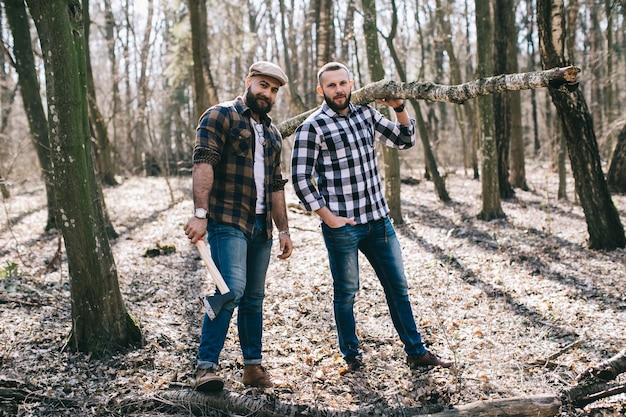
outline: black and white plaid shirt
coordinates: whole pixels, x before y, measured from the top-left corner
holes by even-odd
[[[400,125],[385,118],[381,113],[369,106],[359,106],[350,104],[349,112],[344,116],[337,113],[324,102],[321,108],[308,117],[296,131],[292,159],[292,181],[296,194],[307,210],[315,211],[326,205],[333,214],[352,219],[359,225],[386,217],[389,211],[384,195],[377,165],[375,140],[387,146],[406,150],[415,144],[415,120],[411,118],[411,124],[407,126]]]

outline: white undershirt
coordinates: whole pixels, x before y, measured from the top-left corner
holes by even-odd
[[[265,177],[264,148],[265,139],[263,133],[263,125],[257,122],[252,118],[250,118],[253,128],[256,142],[255,146],[254,163],[254,173],[257,196],[256,201],[256,214],[264,214],[266,207],[264,198],[265,194],[265,186],[264,181]]]

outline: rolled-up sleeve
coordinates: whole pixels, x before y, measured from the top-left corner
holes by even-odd
[[[195,144],[193,154],[193,163],[207,163],[214,165],[220,161],[222,148],[224,147],[225,139],[223,132],[229,132],[229,120],[228,116],[230,109],[220,106],[215,106],[207,110],[200,118],[196,131]]]
[[[386,146],[402,149],[408,149],[415,145],[416,141],[415,132],[415,119],[411,118],[411,122],[410,125],[404,125],[391,121],[383,116],[380,112],[372,109],[374,113],[376,136],[378,140]]]

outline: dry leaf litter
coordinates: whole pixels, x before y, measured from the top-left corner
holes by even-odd
[[[626,250],[594,251],[587,249],[587,222],[568,182],[569,200],[557,200],[558,177],[540,165],[528,169],[531,191],[516,190],[516,198],[501,203],[508,218],[484,223],[475,217],[481,209],[480,182],[461,172],[448,173],[446,184],[452,203],[440,203],[431,182],[420,181],[402,185],[403,225],[397,225],[416,320],[429,349],[456,362],[456,369],[415,372],[406,368],[404,352],[390,320],[382,289],[365,258],[360,258],[361,288],[356,304],[357,325],[366,364],[365,372],[342,375],[343,362],[337,346],[332,307],[332,284],[318,218],[301,210],[289,184],[287,194],[294,253],[288,261],[278,260],[276,243],[268,273],[264,331],[264,364],[279,385],[266,393],[241,385],[242,364],[234,319],[221,359],[221,374],[227,381],[226,389],[240,394],[278,399],[284,403],[305,404],[323,409],[359,410],[379,403],[402,409],[430,404],[459,405],[481,400],[554,393],[575,383],[575,377],[583,370],[618,353],[626,344]],[[129,177],[118,186],[105,189],[106,205],[119,237],[111,242],[122,292],[129,311],[140,321],[146,345],[99,361],[66,345],[71,326],[68,266],[63,249],[61,262],[50,271],[45,270],[60,245],[57,232],[43,233],[47,213],[44,188],[37,179],[11,185],[12,198],[4,200],[0,226],[1,386],[13,385],[33,395],[20,401],[1,400],[0,416],[129,416],[192,415],[186,408],[153,404],[163,391],[185,388],[191,383],[203,312],[198,297],[214,290],[194,246],[190,245],[181,229],[192,211],[191,178]],[[624,393],[591,405],[578,415],[626,415]],[[612,197],[626,225],[626,195]],[[550,360],[552,355],[574,342],[579,343]],[[213,415],[233,415],[215,410]]]

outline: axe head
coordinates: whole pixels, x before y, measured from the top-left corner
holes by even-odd
[[[234,293],[229,292],[225,294],[216,294],[211,296],[207,296],[201,297],[204,307],[206,313],[209,319],[213,320],[217,316],[224,305],[235,298]]]

